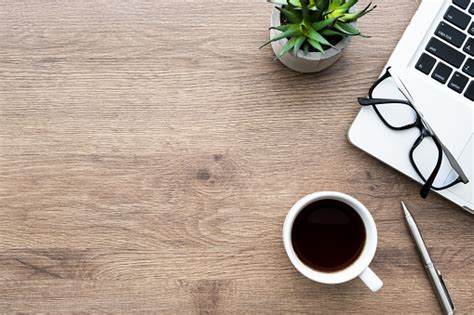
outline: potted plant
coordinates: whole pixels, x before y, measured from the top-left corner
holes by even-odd
[[[271,44],[275,55],[284,65],[293,70],[300,72],[319,72],[329,67],[339,59],[351,40],[352,36],[364,36],[356,27],[356,22],[359,18],[376,8],[370,2],[362,11],[356,11],[355,5],[359,0],[267,0],[274,5],[270,30],[271,39],[261,47]]]

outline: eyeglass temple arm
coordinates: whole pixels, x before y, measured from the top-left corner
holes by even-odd
[[[438,159],[434,169],[433,170],[429,178],[427,179],[420,192],[421,197],[425,199],[430,191],[435,179],[438,174],[441,167],[442,155],[442,150],[440,142],[436,140],[435,143],[437,145],[438,151]],[[421,143],[422,138],[424,137],[422,135],[419,139]],[[420,143],[414,145],[415,146],[416,146]]]
[[[436,139],[440,147],[445,154],[448,160],[453,168],[459,176],[463,183],[465,184],[469,183],[469,180],[462,169],[462,168],[459,164],[456,159],[449,150],[442,142],[430,126],[423,117],[421,117],[422,123],[426,126],[430,133],[431,133],[432,137]]]
[[[469,180],[465,174],[461,167],[457,161],[451,153],[448,148],[447,149],[441,141],[440,141],[436,135],[434,135],[437,139],[442,149],[451,165],[457,173],[464,184],[470,183],[469,182]]]
[[[393,99],[389,99],[369,98],[364,98],[360,97],[359,96],[358,101],[361,106],[370,106],[384,104],[397,103],[401,103],[409,105],[408,101]]]

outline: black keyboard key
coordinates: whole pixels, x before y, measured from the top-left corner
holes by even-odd
[[[474,3],[472,3],[469,9],[469,13],[472,15],[474,15]]]
[[[459,27],[464,30],[468,25],[470,21],[471,17],[467,14],[461,11],[453,6],[450,6],[446,12],[444,16],[444,19]]]
[[[470,2],[470,0],[453,0],[453,3],[462,8],[462,9],[466,9]]]
[[[468,30],[469,34],[474,35],[474,22],[472,22],[471,25],[470,25]]]
[[[466,37],[466,35],[457,29],[444,22],[440,22],[439,26],[438,27],[435,32],[436,35],[450,43],[459,48],[463,43]]]
[[[439,62],[434,71],[431,77],[440,82],[444,84],[448,79],[449,77],[452,72],[452,68],[448,66],[441,62]]]
[[[423,53],[416,64],[416,68],[425,74],[429,74],[431,71],[436,62],[436,59],[425,53]]]
[[[465,45],[463,49],[464,51],[472,56],[474,55],[474,38],[469,38]]]
[[[461,66],[465,58],[465,55],[459,51],[451,47],[434,37],[430,39],[430,40],[426,48],[427,51],[442,59],[457,68]]]
[[[450,88],[458,93],[461,93],[464,89],[469,80],[468,77],[467,77],[462,74],[458,72],[455,72],[450,81],[448,84],[448,88],[449,86]]]
[[[462,71],[471,76],[472,77],[474,77],[474,59],[468,59],[464,65],[462,69]]]
[[[464,95],[465,96],[472,101],[474,101],[474,81],[471,81],[471,82],[468,87]]]

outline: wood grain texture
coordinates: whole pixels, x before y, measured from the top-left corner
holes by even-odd
[[[351,146],[347,140],[346,133],[357,112],[356,96],[365,95],[370,83],[377,77],[420,2],[408,0],[398,1],[377,0],[378,8],[358,24],[372,39],[356,38],[338,63],[323,74],[300,75],[272,60],[271,48],[257,49],[267,38],[271,7],[264,1],[161,0],[157,1],[106,1],[2,0],[0,4],[0,261],[0,312],[52,312],[275,313],[300,312],[323,313],[439,313],[439,307],[402,220],[399,200],[404,199],[413,210],[437,265],[443,273],[460,314],[473,313],[473,217],[434,194],[424,201],[418,197],[418,185]],[[358,279],[336,287],[313,283],[296,272],[285,255],[281,239],[281,227],[287,211],[296,200],[309,192],[336,189],[353,195],[370,208],[379,229],[379,247],[372,266],[386,284],[378,294],[371,294]]]

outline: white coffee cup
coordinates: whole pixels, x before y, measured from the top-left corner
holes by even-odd
[[[370,213],[364,205],[354,198],[348,195],[337,192],[317,192],[308,195],[296,202],[290,210],[285,220],[283,227],[283,240],[285,249],[291,262],[299,272],[308,278],[314,281],[327,284],[337,284],[346,282],[358,277],[364,282],[371,291],[376,292],[383,286],[383,281],[368,267],[375,255],[377,244],[377,232],[375,223]],[[318,271],[304,264],[298,257],[294,250],[291,237],[293,224],[300,211],[313,202],[324,199],[335,200],[343,202],[352,207],[358,213],[364,224],[366,233],[366,237],[365,244],[360,255],[352,264],[341,270],[333,272],[326,272]]]

